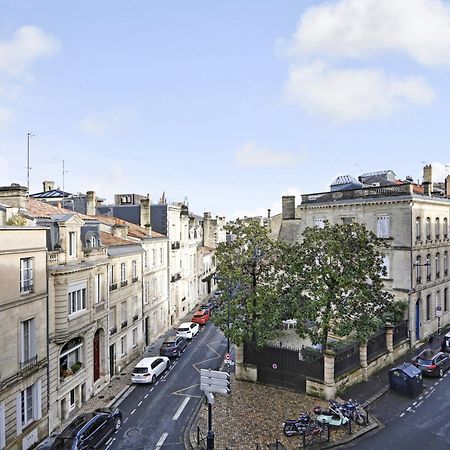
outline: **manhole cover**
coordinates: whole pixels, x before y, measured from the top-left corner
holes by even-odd
[[[135,437],[140,434],[141,430],[138,428],[131,428],[126,432],[126,436],[131,438],[134,437]]]

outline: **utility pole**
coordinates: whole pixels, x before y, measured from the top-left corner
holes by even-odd
[[[32,133],[28,132],[27,135],[27,198],[29,198],[30,188],[30,169],[31,171],[30,162],[30,137],[34,136]]]

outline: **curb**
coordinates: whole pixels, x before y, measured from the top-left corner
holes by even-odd
[[[107,407],[111,407],[117,402],[117,405],[114,406],[118,406],[121,402],[117,401],[120,400],[120,398],[123,402],[123,400],[126,396],[124,394],[132,387],[131,385],[127,385],[121,390],[119,392],[109,403],[108,401]],[[121,398],[122,396],[123,398],[122,400]]]
[[[371,404],[383,395],[389,390],[389,385],[385,385],[380,391],[376,393],[367,400],[361,405],[364,409],[365,408]]]
[[[184,445],[186,450],[192,450],[197,447],[192,446],[191,437],[191,430],[194,423],[197,418],[197,416],[205,399],[204,395],[198,402],[195,409],[192,414],[186,427],[184,434]]]

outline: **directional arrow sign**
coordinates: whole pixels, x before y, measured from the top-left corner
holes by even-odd
[[[200,382],[202,386],[209,385],[213,385],[219,387],[225,387],[229,388],[230,386],[230,381],[226,379],[215,379],[201,376],[200,378]]]
[[[230,393],[230,380],[228,372],[214,371],[207,369],[201,369],[200,374],[200,389],[206,392],[211,392],[215,393],[226,394]]]
[[[229,374],[226,372],[216,371],[208,369],[201,369],[200,372],[201,377],[206,377],[218,379],[229,379]]]
[[[228,394],[231,392],[229,388],[213,386],[207,386],[209,387],[204,387],[202,390],[206,393],[213,393],[224,394]]]

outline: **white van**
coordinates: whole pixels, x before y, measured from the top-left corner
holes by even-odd
[[[160,356],[158,357],[147,357],[140,360],[133,370],[131,375],[131,379],[132,383],[154,383],[159,375],[166,371],[169,365],[169,357]]]

